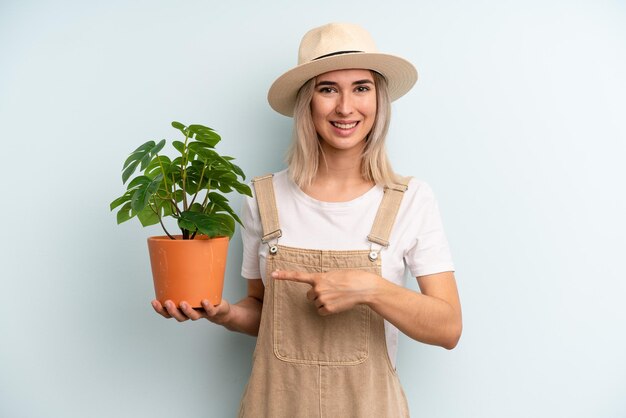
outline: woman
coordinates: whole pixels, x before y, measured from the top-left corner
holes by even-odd
[[[248,297],[233,305],[224,300],[216,307],[204,302],[204,311],[193,310],[187,303],[153,302],[154,309],[161,315],[181,321],[205,318],[231,330],[258,336],[251,377],[242,400],[240,416],[279,417],[317,416],[408,417],[407,403],[394,370],[398,330],[418,341],[453,349],[461,335],[461,310],[450,256],[434,196],[426,183],[394,175],[384,151],[391,102],[409,91],[418,77],[413,65],[401,58],[378,52],[368,32],[352,24],[329,24],[309,31],[301,41],[298,66],[276,79],[267,96],[271,106],[281,114],[294,117],[294,140],[288,156],[288,170],[253,180],[255,197],[244,202],[244,255],[242,275],[248,279]],[[402,287],[405,267],[417,278],[421,293]]]

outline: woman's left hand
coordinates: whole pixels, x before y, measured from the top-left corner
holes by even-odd
[[[273,278],[279,280],[285,280],[309,284],[311,288],[307,293],[307,298],[315,304],[320,315],[329,315],[349,310],[359,304],[367,303],[370,297],[375,292],[378,282],[381,278],[375,274],[359,270],[335,270],[324,273],[310,273],[294,271],[281,271],[277,270],[271,273]]]

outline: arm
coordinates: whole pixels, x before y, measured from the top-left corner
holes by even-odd
[[[302,282],[312,286],[306,297],[317,306],[320,315],[327,315],[342,312],[352,308],[358,304],[366,304],[408,336],[418,341],[451,349],[455,347],[460,337],[462,328],[461,311],[454,273],[446,272],[424,276],[417,278],[422,293],[415,292],[392,283],[377,275],[357,270],[338,270],[325,273],[308,273],[289,271],[279,271],[271,273],[274,278]]]
[[[457,345],[462,331],[462,313],[455,279],[453,271],[417,277],[421,293],[415,292],[378,277],[373,291],[367,295],[364,302],[374,310],[408,336],[418,341],[451,349]]]
[[[221,325],[230,330],[243,333],[254,336],[258,335],[264,292],[264,286],[261,279],[248,280],[248,293],[246,297],[235,304],[231,305],[224,298],[219,305],[213,306],[206,300],[202,301],[203,309],[194,309],[185,301],[181,302],[178,308],[171,300],[165,301],[163,305],[157,300],[152,300],[152,305],[155,311],[166,318],[175,318],[178,322],[183,322],[187,320],[196,320],[204,318],[214,323]]]

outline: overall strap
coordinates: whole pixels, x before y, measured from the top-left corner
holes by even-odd
[[[254,188],[263,230],[262,242],[265,243],[278,238],[282,235],[279,224],[279,220],[274,191],[272,179],[273,179],[273,173],[265,176],[255,177],[252,182]]]
[[[368,236],[368,241],[387,247],[389,244],[389,237],[397,215],[404,193],[407,190],[410,177],[404,177],[400,179],[399,183],[385,188],[383,198],[379,207],[370,233]]]

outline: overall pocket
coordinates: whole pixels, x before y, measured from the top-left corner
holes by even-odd
[[[359,305],[348,311],[327,316],[320,316],[315,305],[307,299],[306,295],[311,286],[307,284],[281,280],[272,280],[273,290],[274,313],[273,318],[274,325],[273,346],[276,357],[283,361],[307,364],[342,365],[362,364],[369,356],[370,309],[364,305]],[[322,268],[291,263],[277,257],[268,261],[269,271],[277,269],[313,272],[322,272]]]

